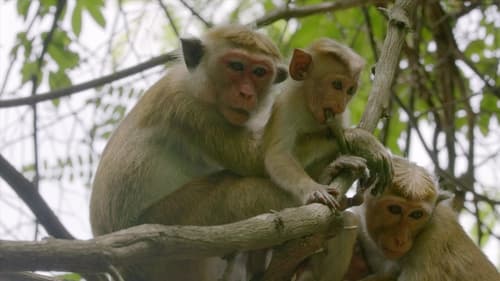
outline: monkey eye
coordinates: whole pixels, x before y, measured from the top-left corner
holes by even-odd
[[[414,219],[416,220],[422,218],[424,216],[424,212],[420,210],[418,211],[411,212],[409,216]]]
[[[389,205],[387,208],[388,211],[392,214],[400,214],[402,213],[402,209],[401,206],[397,205]]]
[[[351,87],[347,90],[347,94],[351,96],[353,96],[355,93],[355,89],[356,91],[355,87]]]
[[[257,67],[253,70],[253,74],[257,76],[258,77],[263,77],[267,74],[267,70],[265,68],[261,67]]]
[[[333,88],[338,90],[342,90],[343,87],[342,82],[343,81],[338,80],[334,80],[332,83]]]
[[[233,70],[236,71],[242,71],[244,70],[244,66],[243,63],[242,63],[238,61],[231,61],[228,63],[228,67]]]

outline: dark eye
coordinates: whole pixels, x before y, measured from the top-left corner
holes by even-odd
[[[235,71],[242,71],[244,70],[244,66],[243,63],[236,61],[232,61],[228,63],[229,68],[230,68]]]
[[[253,74],[257,76],[258,77],[262,77],[266,75],[267,74],[267,70],[265,68],[261,67],[258,67],[253,70]]]
[[[402,209],[401,206],[397,205],[389,205],[387,208],[388,211],[392,214],[400,214],[402,213]]]
[[[333,88],[338,90],[342,90],[343,86],[342,87],[342,82],[340,80],[336,80],[332,82],[332,84]]]
[[[347,94],[351,96],[353,96],[355,93],[356,89],[353,87],[351,87],[347,90]]]
[[[424,212],[422,211],[413,211],[415,212],[411,212],[409,216],[414,219],[416,220],[422,218],[424,216]]]

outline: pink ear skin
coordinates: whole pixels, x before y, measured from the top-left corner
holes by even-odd
[[[289,66],[289,71],[290,75],[294,80],[299,81],[303,81],[306,77],[310,67],[312,63],[312,56],[308,53],[305,51],[301,49],[294,49],[293,55]]]

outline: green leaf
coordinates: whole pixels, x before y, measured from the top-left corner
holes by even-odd
[[[82,16],[82,9],[80,5],[78,4],[77,4],[73,11],[72,18],[71,17],[72,28],[74,33],[78,38],[81,32]]]
[[[67,87],[71,85],[71,81],[67,74],[64,71],[60,70],[56,72],[50,72],[49,75],[49,85],[51,90],[63,88]]]
[[[22,15],[24,20],[26,20],[31,2],[33,1],[29,0],[18,0],[17,3],[17,10],[18,14]]]
[[[81,1],[82,7],[86,9],[94,20],[102,27],[105,27],[106,23],[106,21],[102,13],[103,7],[104,9],[104,1],[100,0],[89,0],[85,1]]]
[[[51,8],[56,6],[57,4],[57,0],[40,0],[40,5],[39,14],[43,16],[50,12]]]
[[[37,63],[33,61],[29,61],[24,63],[21,69],[22,79],[22,83],[29,81],[34,77],[38,77],[39,80],[41,80],[42,74],[40,71]]]
[[[52,44],[50,44],[48,49],[48,53],[54,60],[58,65],[60,69],[64,70],[73,68],[78,65],[79,61],[79,57],[77,53],[71,51],[68,47],[71,41],[69,37],[66,32],[58,30],[54,34]]]
[[[495,96],[491,95],[483,95],[480,105],[478,124],[480,130],[483,135],[487,135],[489,131],[489,127],[491,120],[500,114],[500,109],[497,105],[498,100]]]

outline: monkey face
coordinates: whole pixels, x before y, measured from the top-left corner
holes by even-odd
[[[355,93],[357,88],[359,73],[352,73],[345,61],[339,59],[338,54],[323,51],[313,52],[311,53],[305,50],[295,49],[289,66],[290,76],[297,81],[303,81],[303,87],[308,108],[317,122],[323,125],[326,121],[326,111],[339,115],[343,113],[352,97]]]
[[[429,203],[422,201],[410,201],[394,195],[384,195],[379,198],[373,198],[367,203],[366,216],[367,227],[368,233],[378,247],[388,259],[398,259],[405,255],[412,247],[413,241],[423,228],[430,217]]]
[[[214,82],[217,86],[217,99],[216,104],[218,110],[230,124],[241,126],[245,124],[263,101],[265,97],[268,93],[272,84],[275,80],[276,72],[276,64],[270,59],[263,55],[253,54],[240,50],[233,49],[222,54],[217,61],[218,69],[218,78],[214,78]]]
[[[329,111],[336,115],[341,115],[345,110],[356,91],[357,81],[347,76],[335,73],[329,73],[321,77],[314,82],[314,93],[307,95],[307,102],[310,110],[314,117],[320,124],[324,124],[326,121],[326,112]]]

